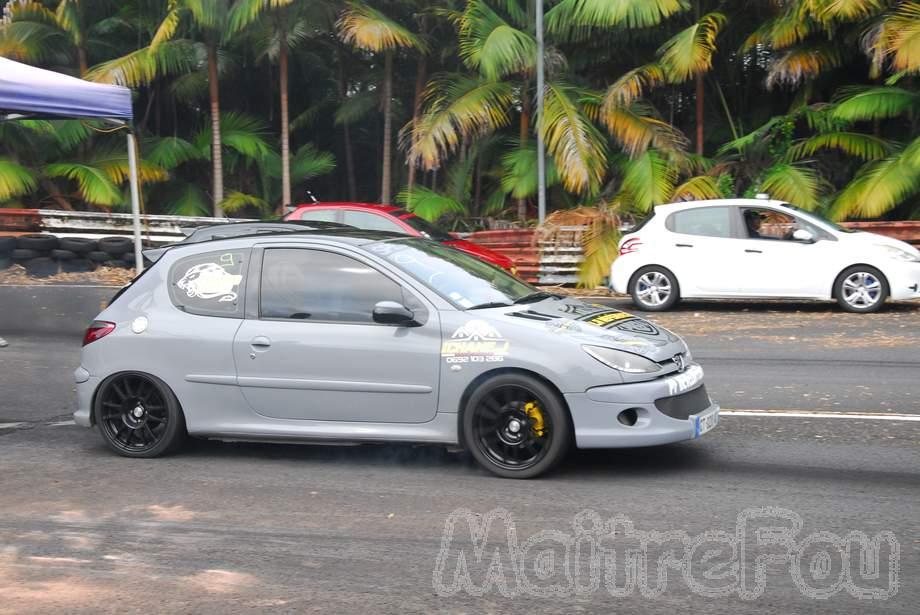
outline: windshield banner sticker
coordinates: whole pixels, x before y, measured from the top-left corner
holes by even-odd
[[[487,322],[482,320],[471,320],[456,330],[451,336],[450,340],[443,342],[441,352],[447,363],[501,362],[509,351],[510,342],[503,337],[497,329]]]
[[[229,274],[219,263],[203,263],[191,267],[177,283],[178,288],[184,290],[189,298],[213,299],[217,298],[219,302],[226,302],[235,301],[238,295],[235,290],[242,280],[242,275]],[[232,265],[232,255],[225,255],[230,256]]]

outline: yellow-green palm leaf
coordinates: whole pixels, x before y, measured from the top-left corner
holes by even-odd
[[[911,196],[920,192],[920,137],[896,155],[877,161],[871,162],[860,169],[854,179],[839,193],[832,206],[831,214],[834,219],[844,219],[848,217],[871,218],[883,215]]]
[[[720,32],[727,22],[727,18],[723,13],[713,12],[702,16],[696,23],[682,31],[667,41],[659,50],[661,61],[671,81],[681,82],[708,71],[711,66],[713,54],[716,50],[716,39]]]
[[[357,48],[374,52],[379,52],[401,48],[421,48],[421,43],[417,37],[407,29],[382,13],[362,3],[352,2],[348,6],[338,21],[338,30],[343,41]]]
[[[664,157],[654,150],[648,150],[640,156],[628,161],[625,165],[621,191],[621,199],[632,209],[643,212],[649,211],[653,206],[665,203],[671,199],[678,176],[676,168]]]
[[[810,156],[823,149],[833,149],[854,157],[867,161],[880,159],[888,155],[892,149],[891,143],[880,137],[862,133],[841,131],[815,135],[798,143],[791,147],[787,155],[788,161],[797,161]]]
[[[641,98],[650,89],[666,83],[665,69],[657,61],[633,69],[625,73],[609,86],[604,96],[603,106],[607,111],[619,107],[629,106],[633,102]]]
[[[37,183],[32,171],[14,161],[7,158],[0,158],[0,201],[4,201],[30,193],[36,189]]]
[[[859,87],[849,88],[843,88],[840,92],[840,97],[832,111],[832,117],[839,120],[850,121],[871,121],[885,119],[899,116],[913,109],[920,107],[920,93],[893,86],[881,86],[866,88]]]
[[[194,46],[189,41],[167,41],[155,47],[146,47],[95,66],[85,75],[87,80],[133,87],[148,85],[157,79],[162,77],[187,73],[195,68],[197,60]]]
[[[722,192],[717,178],[706,175],[701,175],[690,178],[675,188],[669,200],[678,201],[701,200],[724,198],[725,196]]]
[[[893,55],[892,64],[895,69],[915,73],[920,71],[920,2],[903,2],[894,11],[891,17],[886,20],[886,28],[890,35],[889,41],[890,51]]]
[[[44,174],[50,177],[65,178],[76,182],[81,198],[91,204],[109,207],[121,204],[123,200],[122,194],[105,171],[90,165],[78,163],[56,163],[45,166]]]
[[[577,100],[578,94],[574,88],[560,84],[551,83],[546,86],[544,101],[544,114],[538,121],[538,130],[540,130],[549,154],[553,156],[558,174],[564,187],[571,192],[589,194],[594,194],[598,191],[606,171],[607,151],[603,136],[586,115]]]
[[[768,169],[759,185],[759,191],[768,193],[771,198],[792,203],[801,208],[810,210],[819,207],[822,183],[817,173],[811,168],[785,163],[779,163]]]
[[[685,0],[563,0],[546,12],[545,21],[548,32],[565,36],[577,36],[592,28],[607,28],[619,26],[630,28],[643,28],[653,26],[674,14],[687,10],[690,4]]]
[[[786,51],[771,62],[768,68],[766,82],[767,87],[771,88],[781,84],[796,86],[807,80],[814,78],[831,68],[838,66],[840,62],[840,56],[835,48],[823,45],[797,47]]]
[[[483,0],[470,0],[459,20],[459,42],[460,54],[467,66],[479,70],[485,79],[496,80],[506,75],[532,70],[536,55],[536,42],[530,34],[510,25],[494,11]]]

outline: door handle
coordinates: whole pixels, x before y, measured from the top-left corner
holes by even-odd
[[[253,348],[262,350],[267,349],[271,346],[271,342],[269,338],[264,336],[257,336],[252,339],[250,343]]]
[[[748,253],[754,253],[761,254],[762,252],[761,250],[749,249],[745,249],[745,252]]]
[[[692,245],[694,244],[688,244],[679,243],[675,244],[676,247],[689,248],[695,247]]]

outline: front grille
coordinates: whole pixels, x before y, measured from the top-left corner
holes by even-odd
[[[709,407],[711,403],[704,384],[690,391],[674,396],[659,399],[655,401],[655,405],[658,410],[668,416],[677,419],[686,419],[691,415],[699,413]]]

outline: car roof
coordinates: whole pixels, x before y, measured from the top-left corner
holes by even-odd
[[[718,199],[689,201],[685,201],[660,205],[655,207],[656,213],[666,214],[671,212],[704,207],[721,206],[730,206],[761,207],[765,206],[774,207],[786,207],[787,203],[779,200],[771,199],[747,198],[731,198],[727,199]]]
[[[296,232],[300,230],[318,230],[348,228],[353,228],[348,225],[334,222],[293,220],[289,221],[266,221],[244,222],[231,222],[211,224],[192,228],[184,241],[193,239],[198,236],[210,233],[208,232],[218,233],[224,230],[231,230],[238,233],[237,236],[262,232]],[[297,227],[313,227],[299,229]]]
[[[297,205],[295,209],[332,208],[351,208],[377,211],[383,213],[389,213],[403,209],[399,206],[370,203],[356,202],[320,202],[318,203],[306,203]]]

